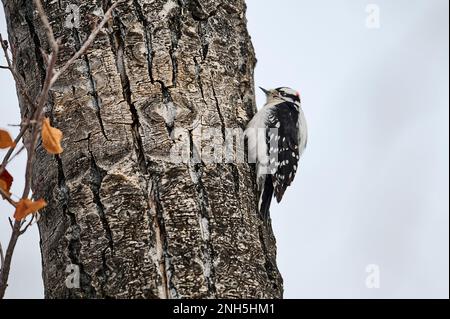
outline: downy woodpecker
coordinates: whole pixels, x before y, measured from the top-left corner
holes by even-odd
[[[286,190],[292,183],[298,169],[300,159],[307,145],[308,136],[306,119],[303,112],[299,93],[289,88],[284,87],[272,90],[262,89],[266,95],[267,101],[263,108],[255,115],[248,125],[245,134],[248,140],[249,160],[256,163],[257,171],[257,180],[259,196],[259,212],[264,220],[268,220],[272,197],[276,197],[278,204],[282,199]]]

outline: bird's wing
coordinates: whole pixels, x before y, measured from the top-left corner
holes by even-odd
[[[273,135],[274,131],[269,129],[267,135],[269,146],[269,152],[271,173],[275,196],[279,203],[282,199],[286,190],[292,183],[295,177],[298,167],[300,154],[299,145],[299,129],[298,124],[299,112],[292,103],[282,103],[275,108],[268,120],[268,127],[278,129],[278,135]]]

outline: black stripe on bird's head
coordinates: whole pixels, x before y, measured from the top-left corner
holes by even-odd
[[[283,87],[271,90],[263,89],[265,88],[260,87],[260,88],[265,94],[268,102],[270,102],[274,100],[281,100],[293,103],[299,104],[300,102],[300,96],[299,92],[287,87]]]
[[[282,87],[275,89],[275,90],[283,100],[286,100],[293,103],[300,102],[300,96],[299,92],[287,87]]]

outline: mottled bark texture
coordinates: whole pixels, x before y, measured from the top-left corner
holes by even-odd
[[[53,88],[46,111],[53,124],[64,132],[64,154],[50,157],[39,145],[34,166],[33,190],[36,197],[44,197],[49,203],[39,223],[41,242],[45,296],[53,298],[281,298],[283,289],[282,280],[277,268],[275,240],[271,230],[266,228],[257,216],[254,168],[248,164],[171,163],[168,159],[172,148],[178,144],[183,148],[183,132],[188,136],[188,150],[194,154],[202,146],[201,133],[206,128],[220,128],[222,143],[226,128],[243,128],[255,112],[253,73],[255,62],[254,51],[247,31],[244,0],[127,0],[114,11],[114,17],[83,58],[78,60]],[[48,51],[48,41],[30,0],[3,0],[15,63],[29,86],[30,94],[35,95],[42,84],[45,68],[41,50]],[[57,38],[61,38],[60,66],[79,48],[111,1],[89,0],[51,0],[43,2]],[[72,290],[66,287],[68,265],[78,265],[81,272],[81,288]],[[78,5],[81,19],[79,29],[65,26],[68,5]],[[22,102],[22,115],[28,111]]]

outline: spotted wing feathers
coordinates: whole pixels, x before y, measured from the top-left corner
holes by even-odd
[[[299,141],[298,136],[299,132],[298,121],[299,112],[292,103],[284,103],[277,106],[269,117],[268,127],[278,129],[278,134],[272,134],[275,132],[269,128],[267,138],[269,146],[269,157],[271,161],[270,170],[271,168],[271,176],[274,190],[274,194],[278,202],[282,200],[287,188],[291,185],[295,177],[297,171],[300,156],[299,151]]]

